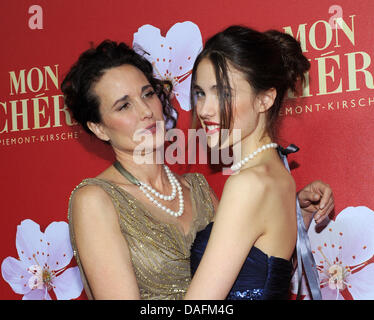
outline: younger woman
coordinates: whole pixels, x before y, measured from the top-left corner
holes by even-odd
[[[287,299],[292,272],[291,258],[297,241],[298,225],[296,210],[296,190],[295,183],[278,152],[275,133],[276,120],[285,94],[288,89],[295,90],[296,83],[310,67],[308,60],[303,56],[299,43],[289,35],[276,31],[260,32],[244,27],[232,26],[210,38],[196,60],[192,75],[192,103],[199,119],[208,136],[208,144],[211,148],[240,147],[242,157],[231,168],[234,174],[229,177],[225,184],[214,222],[210,223],[206,229],[198,234],[191,254],[192,268],[196,272],[186,295],[188,299]],[[233,134],[234,130],[241,130],[241,139]],[[222,129],[230,129],[229,135],[221,135]]]

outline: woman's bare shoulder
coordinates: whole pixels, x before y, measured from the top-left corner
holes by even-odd
[[[250,191],[251,193],[256,192],[264,192],[267,187],[271,185],[272,181],[271,177],[266,173],[265,168],[250,168],[241,171],[238,173],[231,175],[226,181],[224,188],[224,192],[235,193],[241,194]]]
[[[293,179],[291,175],[275,172],[275,173],[266,166],[257,166],[259,167],[250,168],[243,170],[238,174],[231,175],[226,182],[223,191],[220,205],[225,204],[226,209],[233,208],[238,212],[240,211],[244,213],[252,219],[261,214],[262,218],[269,212],[270,215],[272,210],[268,210],[274,202],[280,205],[286,199],[293,199],[296,193],[296,187]]]
[[[86,179],[88,180],[83,180],[83,182],[74,190],[72,200],[73,203],[91,202],[92,201],[96,203],[96,204],[102,201],[106,201],[109,197],[107,193],[100,185],[87,182],[90,180]]]
[[[107,222],[111,221],[112,223],[117,221],[117,216],[115,208],[113,204],[112,200],[108,194],[103,188],[98,185],[94,184],[85,184],[76,189],[75,189],[70,201],[70,215],[74,217],[75,222],[80,222],[86,223],[93,220],[99,221],[103,221],[107,220]]]

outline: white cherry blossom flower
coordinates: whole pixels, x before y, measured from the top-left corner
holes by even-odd
[[[316,231],[316,223],[313,221],[308,232],[314,257],[316,262],[320,280],[321,293],[324,300],[370,300],[374,299],[374,236],[373,232],[374,228],[374,212],[368,208],[363,206],[357,207],[347,207],[338,214],[335,221],[330,221],[326,227],[320,232]],[[306,299],[310,298],[303,284],[302,294]]]
[[[173,84],[173,92],[181,108],[186,111],[191,110],[190,101],[190,93],[191,75],[193,64],[198,54],[202,48],[202,37],[198,26],[190,21],[181,23],[177,23],[169,29],[165,37],[161,36],[161,30],[151,25],[144,25],[138,29],[138,32],[134,33],[133,42],[133,46],[134,50],[143,55],[151,62],[154,68],[155,77],[159,79],[168,80]]]
[[[43,234],[40,230],[40,226],[32,220],[28,219],[23,221],[17,228],[16,239],[16,246],[19,258],[8,257],[3,260],[1,267],[2,275],[5,280],[17,294],[22,294],[24,300],[51,300],[50,291],[53,290],[57,298],[65,300],[77,298],[81,295],[83,288],[78,267],[75,267],[66,269],[73,257],[73,253],[70,242],[68,226],[66,222],[52,222],[46,229]]]

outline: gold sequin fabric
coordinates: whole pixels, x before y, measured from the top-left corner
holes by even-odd
[[[98,185],[110,196],[118,214],[121,231],[127,242],[130,250],[132,263],[140,292],[141,299],[152,299],[167,300],[182,299],[191,280],[190,263],[190,250],[197,232],[203,230],[213,218],[214,209],[210,193],[211,189],[203,175],[196,173],[191,173],[183,175],[190,186],[194,214],[191,227],[188,234],[184,233],[178,225],[159,221],[133,196],[118,186],[103,179],[92,178],[83,180],[73,191],[70,197],[68,215],[71,243],[88,299],[94,299],[83,269],[76,246],[72,221],[71,203],[75,191],[87,185]]]

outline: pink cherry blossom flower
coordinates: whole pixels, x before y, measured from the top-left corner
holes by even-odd
[[[308,232],[314,257],[316,262],[320,280],[321,291],[323,299],[328,300],[370,300],[374,299],[374,236],[373,232],[374,228],[374,212],[368,208],[363,206],[357,207],[348,207],[339,213],[334,221],[330,221],[326,227],[320,232],[317,231],[315,222],[312,223]],[[302,286],[302,293],[306,299],[310,299],[304,282]],[[293,278],[293,282],[297,281]]]
[[[8,257],[3,260],[1,267],[2,276],[5,280],[17,294],[22,294],[24,300],[51,300],[49,292],[53,290],[57,298],[65,300],[74,299],[80,296],[83,288],[78,267],[65,269],[69,264],[73,256],[73,253],[70,242],[68,226],[67,222],[52,222],[46,229],[43,234],[40,230],[40,226],[32,220],[28,219],[23,221],[17,228],[16,239],[16,246],[19,258]]]
[[[142,25],[134,35],[133,42],[133,49],[141,54],[151,62],[154,68],[156,78],[170,81],[173,85],[173,92],[181,108],[186,111],[191,110],[190,101],[190,89],[192,68],[195,60],[202,47],[202,37],[199,29],[197,25],[188,21],[181,23],[177,23],[169,29],[165,37],[161,36],[160,30],[152,25]]]

